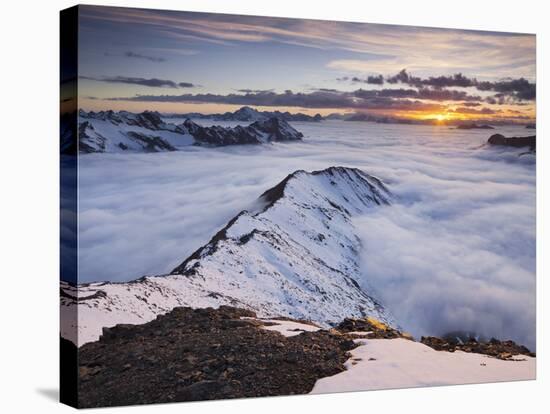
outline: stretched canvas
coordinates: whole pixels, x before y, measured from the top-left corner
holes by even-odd
[[[79,408],[523,380],[536,378],[535,248],[536,244],[536,58],[535,35],[529,34],[95,6],[76,6],[61,12],[61,401]]]

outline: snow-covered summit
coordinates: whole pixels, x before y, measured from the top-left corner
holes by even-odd
[[[264,114],[248,106],[244,106],[232,113],[228,113],[226,118],[231,118],[232,120],[241,121],[253,121],[262,120],[268,118]]]
[[[352,217],[367,213],[370,208],[391,203],[391,194],[380,180],[358,169],[341,167],[331,167],[324,170],[312,172],[296,171],[259,197],[262,205],[257,211],[243,211],[235,217],[207,243],[174,269],[170,275],[143,278],[127,283],[95,283],[76,286],[62,285],[62,304],[68,312],[78,306],[78,338],[70,337],[76,326],[63,326],[63,334],[74,342],[80,344],[98,339],[102,327],[123,323],[143,323],[178,306],[201,307],[227,305],[243,307],[253,310],[263,317],[286,316],[298,319],[307,319],[326,325],[351,317],[371,316],[393,325],[393,320],[386,310],[358,284],[360,241],[352,221]]]

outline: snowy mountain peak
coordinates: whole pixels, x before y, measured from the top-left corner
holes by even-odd
[[[237,120],[239,119],[249,121],[247,120],[259,119],[263,118],[263,115],[258,111],[248,106],[244,106],[239,109],[233,113],[234,118]]]
[[[262,207],[256,211],[243,211],[227,223],[205,246],[201,247],[168,275],[152,277],[148,276],[126,283],[96,283],[62,287],[67,293],[62,299],[62,306],[78,306],[79,338],[68,338],[79,344],[98,339],[102,326],[112,326],[118,323],[143,323],[178,306],[204,307],[225,305],[238,306],[253,310],[263,317],[286,316],[299,319],[308,319],[326,326],[348,317],[372,316],[390,325],[394,324],[388,312],[368,294],[369,288],[360,279],[359,254],[361,243],[352,220],[354,216],[367,213],[370,208],[390,204],[391,194],[380,180],[358,169],[341,167],[332,167],[324,170],[311,172],[296,171],[260,196]],[[72,326],[63,330],[68,334],[76,328]]]
[[[289,175],[277,185],[263,193],[259,199],[263,207],[259,212],[243,211],[235,217],[204,246],[198,250],[172,271],[172,274],[195,275],[201,264],[200,259],[211,255],[216,252],[222,243],[234,241],[239,245],[253,238],[277,233],[277,237],[288,242],[292,240],[308,247],[320,244],[325,248],[333,244],[336,249],[342,248],[341,240],[345,240],[348,246],[356,253],[359,241],[357,236],[348,237],[343,229],[352,227],[351,216],[363,214],[373,206],[390,204],[391,194],[380,180],[358,169],[342,167],[332,167],[310,173],[300,170]],[[345,269],[347,265],[335,262],[330,264]],[[342,232],[333,240],[329,240],[335,231]],[[318,255],[318,261],[322,261],[322,255]],[[343,251],[339,261],[347,252]]]
[[[295,181],[305,181],[313,177],[317,183],[323,182],[338,187],[336,194],[341,194],[341,190],[346,187],[356,195],[361,205],[365,204],[369,205],[373,202],[378,205],[383,204],[390,204],[391,194],[384,184],[377,178],[366,173],[359,169],[346,167],[334,166],[323,170],[315,171],[309,173],[303,170],[299,170],[289,175],[276,186],[268,190],[262,194],[261,198],[265,200],[271,205],[285,195],[286,188],[289,187],[292,191],[296,191]],[[345,204],[349,204],[350,201],[344,197]]]

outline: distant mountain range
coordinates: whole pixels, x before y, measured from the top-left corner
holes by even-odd
[[[364,112],[340,113],[332,113],[324,116],[317,114],[313,116],[302,113],[295,113],[275,111],[260,111],[248,106],[244,106],[233,112],[229,112],[214,114],[204,114],[195,112],[182,114],[167,114],[163,115],[165,119],[175,118],[206,119],[216,121],[243,122],[252,122],[272,118],[276,118],[284,120],[288,122],[318,122],[328,120],[338,120],[358,122],[369,122],[387,124],[405,124],[430,125],[438,122],[432,119],[420,119],[400,118]],[[466,120],[447,120],[444,125],[452,125],[457,126],[461,129],[491,129],[492,127],[488,125],[478,125],[474,122]],[[504,123],[497,120],[491,122],[497,126]],[[531,128],[534,124],[527,124]]]
[[[195,112],[191,113],[177,114],[164,114],[165,119],[176,118],[203,119],[218,121],[243,122],[250,122],[272,118],[276,118],[284,120],[288,122],[318,122],[326,120],[363,121],[368,122],[389,123],[387,122],[402,123],[416,123],[411,120],[400,120],[388,117],[382,117],[364,113],[334,113],[324,116],[317,114],[313,116],[302,113],[295,113],[275,111],[259,111],[248,106],[245,106],[233,112],[226,112],[222,114],[204,114]]]
[[[275,111],[259,111],[253,108],[245,106],[233,112],[226,112],[222,114],[207,114],[195,113],[164,115],[168,118],[173,117],[181,118],[181,117],[193,119],[209,119],[219,121],[226,121],[249,122],[260,121],[275,118],[289,122],[297,121],[302,122],[318,122],[325,119],[319,114],[312,116],[306,114]]]
[[[165,122],[158,112],[147,111],[137,114],[124,111],[116,112],[112,111],[90,112],[80,111],[78,129],[79,153],[110,152],[149,152],[174,151],[181,147],[192,145],[207,146],[218,146],[252,144],[260,144],[278,141],[294,141],[302,139],[303,135],[292,127],[284,120],[276,117],[260,119],[247,126],[238,126],[231,128],[218,126],[204,127],[197,124],[189,119],[178,125]]]
[[[92,283],[75,286],[63,281],[61,286],[62,304],[67,312],[78,308],[78,326],[68,325],[62,327],[63,336],[80,345],[98,339],[104,327],[122,323],[139,324],[147,322],[179,305],[200,308],[227,305],[249,309],[264,317],[284,316],[299,319],[307,319],[327,326],[348,317],[371,316],[394,326],[393,317],[359,283],[360,272],[359,255],[361,244],[352,219],[377,205],[389,205],[392,199],[391,193],[380,180],[358,169],[339,167],[331,167],[324,170],[311,172],[296,171],[261,196],[258,211],[243,211],[237,215],[206,244],[186,259],[169,274],[161,276],[148,276],[126,283]]]

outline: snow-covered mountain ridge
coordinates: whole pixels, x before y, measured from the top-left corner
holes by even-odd
[[[288,124],[285,120],[274,117],[259,120],[247,126],[237,126],[233,128],[228,128],[219,126],[203,127],[187,119],[180,125],[164,122],[158,112],[147,111],[137,114],[124,111],[117,112],[111,111],[87,112],[80,110],[79,115],[79,125],[78,129],[79,153],[110,152],[122,152],[127,151],[144,152],[174,151],[179,148],[191,145],[212,146],[218,146],[248,144],[259,144],[277,141],[288,141],[299,140],[304,136]]]
[[[137,324],[144,323],[178,306],[203,307],[226,305],[237,306],[253,310],[261,317],[286,316],[298,319],[308,319],[326,326],[348,317],[372,316],[391,325],[395,324],[388,312],[358,284],[360,241],[351,217],[367,213],[370,208],[390,204],[392,195],[380,180],[358,169],[339,167],[332,167],[311,173],[297,170],[260,197],[262,208],[255,212],[243,211],[235,217],[204,246],[199,249],[168,275],[160,276],[148,276],[126,283],[95,283],[72,286],[62,282],[62,304],[68,312],[77,307],[78,327],[72,325],[62,326],[62,335],[79,345],[99,338],[102,327],[125,323]],[[73,337],[78,328],[78,339]]]

